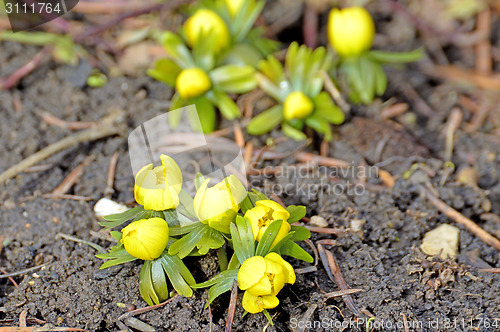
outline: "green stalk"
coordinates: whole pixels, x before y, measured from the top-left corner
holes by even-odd
[[[224,247],[224,245],[216,250],[218,259],[219,260],[220,270],[222,272],[228,269],[228,260],[226,251]]]

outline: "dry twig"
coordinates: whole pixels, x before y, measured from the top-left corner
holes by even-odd
[[[470,232],[479,237],[482,241],[500,251],[500,240],[499,240],[484,230],[471,220],[460,213],[435,196],[427,189],[420,185],[420,192],[427,197],[427,198],[437,209],[450,218],[456,222],[466,227]]]
[[[236,280],[234,280],[231,289],[231,293],[230,304],[228,309],[228,313],[226,322],[225,331],[227,332],[231,332],[237,303],[237,299],[238,287]]]

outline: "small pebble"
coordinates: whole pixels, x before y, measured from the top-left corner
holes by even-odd
[[[420,247],[425,254],[432,255],[440,255],[441,259],[454,258],[458,255],[459,236],[460,231],[457,227],[447,224],[442,224],[433,230],[426,233],[423,239]]]
[[[329,226],[328,222],[322,217],[317,215],[310,217],[310,224],[314,225],[315,226],[324,228]]]

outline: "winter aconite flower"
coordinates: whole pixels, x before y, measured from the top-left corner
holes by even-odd
[[[236,16],[243,4],[245,0],[225,0],[226,5],[232,17]]]
[[[375,33],[375,28],[373,20],[371,16],[367,10],[361,7],[351,7],[342,9],[333,8],[329,15],[327,31],[328,31],[329,42],[340,56],[347,57],[357,56],[370,49],[372,46]]]
[[[203,94],[208,91],[211,87],[211,83],[210,79],[208,75],[205,71],[200,68],[189,68],[181,71],[176,80],[176,88],[179,94],[182,98],[187,99],[197,97]]]
[[[279,303],[276,296],[283,287],[285,283],[294,284],[296,277],[292,266],[287,262],[278,254],[273,252],[263,257],[259,256],[255,256],[245,260],[238,271],[237,278],[239,288],[246,291],[243,300],[243,306],[245,310],[251,313],[256,313],[268,309],[276,307]]]
[[[205,9],[199,9],[196,13],[189,18],[184,25],[184,30],[188,44],[192,47],[196,44],[197,40],[211,35],[216,37],[216,48],[221,49],[226,48],[230,42],[230,32],[225,22],[218,14],[211,10]]]
[[[162,165],[154,168],[152,163],[144,167],[136,174],[134,192],[137,203],[143,205],[146,210],[150,210],[161,211],[175,208],[179,203],[179,199],[178,195],[182,186],[182,174],[180,168],[172,158],[165,155],[161,155]]]
[[[299,91],[291,92],[287,97],[284,102],[284,115],[285,119],[289,120],[294,119],[301,119],[305,118],[310,115],[313,111],[314,105],[310,98],[307,97],[303,92]]]
[[[208,188],[208,184],[211,179],[206,179],[197,191],[194,200],[194,209],[200,221],[219,231],[226,233],[230,233],[230,224],[234,219],[239,209],[239,203],[246,197],[247,192],[244,186],[234,175],[230,175],[212,187]]]
[[[290,215],[288,211],[279,204],[271,200],[261,200],[256,202],[256,206],[245,213],[245,217],[247,217],[251,224],[254,237],[258,242],[266,231],[271,222],[278,219],[283,220],[281,227],[272,245],[274,245],[287,235],[291,228],[287,220]]]
[[[121,242],[124,246],[126,251],[131,255],[142,260],[153,260],[159,257],[165,249],[167,245],[169,237],[169,228],[167,222],[160,218],[152,218],[148,219],[141,219],[130,224],[122,230],[122,237]]]

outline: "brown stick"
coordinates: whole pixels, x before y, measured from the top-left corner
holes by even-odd
[[[337,105],[346,113],[350,111],[350,105],[345,101],[340,92],[335,85],[330,77],[327,72],[323,71],[322,70],[321,74],[324,80],[324,84],[326,91],[328,91],[334,100]]]
[[[29,167],[49,157],[54,154],[83,142],[91,141],[118,134],[123,131],[121,124],[123,120],[121,117],[121,112],[115,112],[104,119],[101,124],[95,127],[76,133],[46,147],[13,166],[0,174],[0,185],[4,184],[9,179],[15,176]]]
[[[39,115],[40,115],[43,121],[48,124],[57,126],[61,128],[66,128],[72,130],[88,129],[98,124],[94,122],[83,122],[75,121],[69,122],[56,117],[48,112],[44,111],[41,111]]]
[[[325,250],[321,244],[317,244],[318,250],[321,260],[328,275],[331,280],[335,282],[340,289],[344,291],[350,289],[347,284],[337,264],[333,255],[329,250]],[[342,297],[347,307],[357,316],[362,315],[354,303],[354,301],[351,295],[343,295]]]
[[[338,159],[328,157],[324,157],[307,152],[299,151],[294,154],[294,156],[298,161],[305,162],[312,162],[322,166],[332,167],[347,168],[352,165],[346,161]]]
[[[457,211],[435,196],[428,190],[420,185],[420,190],[435,207],[444,214],[456,222],[466,227],[470,232],[479,237],[482,241],[500,251],[500,241],[484,230],[471,220],[466,217]]]
[[[114,180],[119,154],[117,150],[112,156],[110,160],[110,164],[108,169],[107,184],[103,194],[106,196],[110,196],[114,191],[113,187],[114,185]]]
[[[18,69],[7,78],[3,80],[2,78],[0,81],[0,90],[4,89],[7,90],[11,88],[18,83],[20,79],[21,79],[33,71],[46,57],[50,52],[52,48],[51,46],[45,46],[42,50],[35,55],[30,61]]]
[[[486,38],[481,40],[476,46],[476,69],[479,74],[486,75],[491,75],[493,66],[492,59],[492,47],[489,38],[491,31],[491,14],[490,10],[487,5],[486,8],[478,14],[477,19],[477,27],[476,31],[489,37]]]
[[[93,156],[87,156],[81,164],[80,164],[68,174],[68,176],[56,187],[52,193],[52,195],[57,196],[63,195],[67,193],[75,183],[76,183],[83,173],[86,166],[93,160]]]
[[[9,281],[12,283],[15,288],[18,288],[19,287],[17,283],[12,277],[8,277]],[[5,269],[1,268],[0,267],[0,272],[4,273],[2,274],[7,274],[7,271]]]
[[[176,295],[171,298],[161,303],[151,306],[137,309],[123,314],[124,315],[119,316],[117,320],[121,321],[127,318],[140,314],[154,310],[163,306],[171,302],[180,295]]]
[[[494,90],[496,91],[500,90],[500,79],[496,77],[492,76],[483,75],[469,70],[460,68],[455,66],[450,65],[448,66],[433,66],[427,69],[424,69],[424,72],[432,76],[451,80],[468,82],[474,84],[478,87],[484,89]]]
[[[231,332],[232,328],[232,324],[233,324],[236,307],[238,288],[236,280],[233,283],[231,290],[231,296],[226,323],[225,330],[225,332]]]
[[[332,298],[348,295],[353,294],[364,291],[363,289],[347,289],[349,290],[344,290],[331,292],[323,294],[327,299]]]

